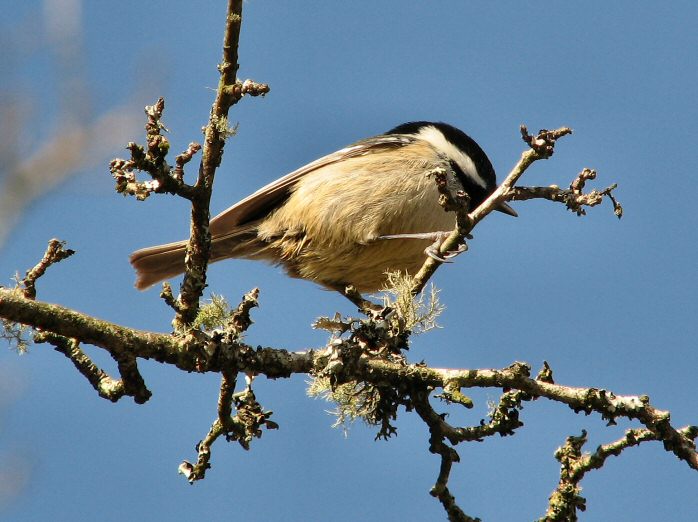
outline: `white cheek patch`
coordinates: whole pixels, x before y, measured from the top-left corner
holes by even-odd
[[[444,137],[443,133],[433,126],[427,126],[420,130],[416,136],[432,145],[437,151],[443,154],[450,160],[454,161],[466,176],[477,184],[486,189],[487,187],[486,181],[478,174],[476,166],[470,157],[450,142]]]

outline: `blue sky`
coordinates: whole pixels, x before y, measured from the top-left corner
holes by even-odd
[[[245,100],[230,113],[239,134],[228,143],[211,205],[214,213],[288,171],[351,142],[410,120],[444,120],[461,128],[481,143],[502,179],[524,150],[517,127],[525,122],[531,130],[569,125],[576,132],[559,143],[554,158],[531,167],[521,184],[568,184],[583,166],[598,169],[600,187],[616,182],[626,216],[618,222],[607,202],[582,219],[549,202],[517,202],[518,220],[495,214],[477,227],[469,252],[434,277],[447,309],[439,321],[444,328],[416,338],[408,357],[438,367],[501,367],[523,359],[537,368],[547,359],[558,383],[608,388],[619,394],[648,394],[657,408],[670,410],[675,426],[698,423],[698,396],[694,391],[698,361],[696,167],[698,8],[694,2],[598,2],[545,4],[459,1],[303,2],[252,0],[246,2],[240,50],[240,76],[270,83],[272,91],[265,99]],[[103,520],[178,520],[236,518],[251,520],[442,520],[444,512],[428,492],[438,472],[438,459],[428,452],[428,432],[413,414],[400,414],[397,439],[374,443],[374,431],[356,423],[347,435],[332,428],[327,404],[305,397],[305,378],[255,382],[257,396],[282,427],[253,442],[251,452],[221,442],[214,446],[213,466],[204,481],[190,487],[175,471],[181,459],[195,459],[194,449],[215,416],[218,379],[211,375],[189,375],[149,362],[140,366],[154,397],[143,407],[126,400],[114,405],[99,398],[66,359],[43,345],[20,357],[4,348],[0,353],[0,462],[21,491],[0,505],[0,516],[14,521],[69,520],[98,516]],[[124,141],[144,139],[140,129],[50,194],[32,203],[0,251],[0,285],[36,262],[50,237],[65,239],[78,255],[55,267],[38,284],[39,297],[133,327],[167,332],[171,316],[155,291],[137,293],[127,257],[134,249],[185,237],[188,212],[183,202],[162,196],[141,203],[115,195],[107,164],[112,157],[125,156]],[[69,99],[91,119],[120,105],[139,111],[163,94],[173,151],[200,139],[216,85],[225,2],[176,2],[84,2],[81,54],[90,99],[78,91]],[[462,462],[453,469],[451,488],[467,513],[488,520],[529,520],[542,515],[559,475],[553,452],[568,435],[590,431],[590,448],[617,439],[630,424],[608,429],[598,416],[580,416],[561,406],[539,399],[521,412],[525,425],[515,436],[458,447]],[[582,520],[698,520],[698,475],[656,444],[647,444],[610,461],[582,482],[589,507]],[[233,301],[255,285],[262,289],[250,343],[294,349],[322,346],[326,337],[309,326],[316,316],[354,310],[340,297],[260,263],[233,261],[211,267],[209,288]],[[13,55],[0,60],[0,91],[20,93],[30,118],[19,130],[16,154],[26,155],[65,126],[56,74],[56,54],[50,51],[40,1],[2,1],[4,37],[16,41]],[[473,391],[475,410],[451,410],[451,421],[477,425],[498,390]],[[108,360],[94,350],[96,360],[113,370]]]

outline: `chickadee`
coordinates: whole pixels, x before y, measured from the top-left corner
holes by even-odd
[[[472,209],[483,202],[496,188],[495,172],[487,156],[475,141],[460,130],[448,124],[419,121],[403,124],[381,135],[365,139],[306,165],[263,187],[210,220],[211,246],[210,263],[229,258],[264,260],[282,266],[291,277],[311,280],[327,288],[342,292],[349,283],[362,293],[381,290],[386,280],[386,272],[398,270],[415,274],[425,261],[425,248],[433,242],[434,232],[452,230],[455,217],[440,206],[436,182],[426,174],[440,167],[451,168],[470,197]],[[143,289],[184,272],[186,240],[138,250],[132,254],[130,260],[137,273],[136,288]],[[508,204],[502,203],[497,210],[513,216],[518,216]]]

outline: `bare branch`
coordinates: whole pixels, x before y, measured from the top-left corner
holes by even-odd
[[[36,296],[36,281],[45,273],[49,266],[69,257],[76,252],[70,249],[64,250],[65,243],[57,239],[51,239],[41,260],[31,269],[27,271],[25,276],[20,282],[23,288],[24,296],[29,299],[34,299]]]
[[[614,184],[601,191],[596,190],[586,193],[582,191],[587,180],[592,180],[596,178],[596,171],[584,168],[570,185],[570,189],[562,189],[554,185],[547,187],[514,187],[511,191],[509,200],[525,200],[537,198],[564,203],[568,209],[580,216],[586,214],[585,206],[592,207],[602,203],[604,197],[608,197],[612,202],[615,215],[620,218],[623,214],[622,205],[613,197],[612,192],[618,186]]]
[[[86,377],[88,381],[98,393],[98,395],[112,402],[116,402],[126,394],[123,381],[114,379],[101,369],[97,367],[85,353],[81,349],[77,340],[47,332],[40,332],[34,335],[34,341],[37,343],[48,343],[53,344],[56,350],[69,358],[79,372]]]

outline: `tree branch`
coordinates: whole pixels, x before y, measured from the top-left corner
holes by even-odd
[[[623,437],[611,443],[599,446],[594,453],[582,453],[582,448],[587,441],[587,433],[583,430],[580,437],[571,436],[567,438],[566,443],[555,452],[555,458],[561,463],[560,482],[550,497],[548,508],[545,515],[539,522],[564,522],[577,520],[577,510],[586,511],[586,499],[580,495],[581,489],[580,483],[588,471],[601,468],[609,456],[619,456],[625,449],[636,446],[644,442],[661,440],[656,433],[649,429],[629,429]],[[687,426],[677,431],[681,436],[692,441],[698,437],[698,426]]]
[[[20,282],[24,296],[29,299],[34,299],[36,296],[36,283],[37,279],[44,275],[48,267],[69,257],[75,253],[72,249],[64,250],[65,242],[62,242],[57,239],[51,239],[45,252],[41,260],[31,269],[27,271],[25,276]]]
[[[116,402],[126,394],[123,381],[114,379],[101,369],[95,365],[92,361],[81,349],[77,340],[58,335],[48,332],[39,332],[34,335],[34,342],[39,343],[48,343],[53,344],[56,350],[66,356],[74,365],[79,372],[84,376],[97,392],[99,396],[112,402]]]
[[[555,144],[558,139],[572,132],[569,128],[563,127],[553,131],[541,130],[537,136],[533,137],[528,134],[526,127],[522,124],[521,129],[522,137],[531,148],[524,152],[519,160],[508,175],[491,195],[475,209],[467,214],[464,206],[465,200],[455,201],[445,190],[446,184],[436,177],[437,186],[442,196],[442,203],[446,210],[456,210],[456,226],[452,233],[444,240],[439,249],[441,257],[461,245],[476,225],[503,202],[511,198],[511,194],[513,187],[530,165],[539,160],[549,158],[553,153]],[[415,276],[411,293],[414,297],[419,294],[436,270],[444,262],[428,256],[421,268]]]
[[[185,273],[178,299],[178,311],[175,321],[175,329],[184,329],[193,322],[198,311],[199,302],[206,284],[206,274],[210,251],[210,234],[208,229],[210,216],[209,208],[215,173],[222,160],[226,140],[234,133],[229,127],[227,118],[229,109],[238,100],[230,90],[235,86],[238,67],[238,47],[242,18],[242,0],[228,0],[223,49],[223,61],[218,67],[220,74],[219,82],[209,121],[204,132],[204,144],[198,176],[195,186],[195,196],[192,200],[191,215],[190,238],[186,248]]]
[[[666,448],[694,469],[698,469],[698,457],[693,439],[698,428],[690,427],[678,430],[671,426],[668,412],[655,409],[646,396],[618,396],[609,391],[595,388],[577,388],[554,383],[549,369],[531,379],[528,365],[519,362],[505,369],[462,370],[431,368],[423,364],[407,364],[399,353],[403,340],[400,333],[388,333],[384,318],[347,321],[349,338],[322,349],[294,352],[276,348],[254,348],[244,344],[236,333],[251,323],[247,315],[252,302],[256,302],[256,292],[244,299],[230,320],[230,331],[199,332],[195,335],[172,335],[143,332],[116,325],[55,305],[25,299],[20,290],[0,289],[0,317],[105,349],[117,360],[151,359],[175,366],[186,371],[219,372],[224,375],[219,402],[219,415],[199,449],[198,469],[191,465],[183,469],[190,480],[202,479],[210,454],[210,445],[222,434],[246,446],[252,438],[260,435],[260,426],[274,427],[265,411],[258,405],[250,388],[235,401],[239,412],[229,423],[220,419],[228,410],[228,399],[233,372],[241,371],[253,375],[264,375],[270,378],[287,377],[295,373],[330,376],[335,385],[352,382],[365,382],[379,390],[377,408],[373,414],[377,423],[394,415],[399,404],[415,408],[429,426],[432,434],[430,448],[442,457],[442,468],[434,493],[450,513],[459,509],[446,485],[451,465],[458,460],[455,450],[445,444],[444,437],[454,444],[496,434],[509,434],[521,424],[515,412],[522,400],[543,397],[566,404],[576,412],[596,412],[611,423],[620,416],[639,421],[655,440],[661,440]],[[467,428],[457,428],[449,425],[428,403],[428,390],[441,388],[463,405],[468,404],[458,390],[471,387],[487,387],[508,390],[493,413],[490,424]],[[89,379],[102,396],[116,401],[121,393],[120,388],[110,394],[104,388],[111,383],[97,370],[91,369]],[[409,400],[399,390],[412,390]],[[101,388],[93,383],[103,380]]]
[[[294,373],[319,373],[328,362],[334,346],[322,350],[295,352],[272,348],[253,348],[239,341],[225,344],[219,336],[209,336],[202,332],[195,335],[177,336],[139,331],[114,324],[56,305],[25,299],[19,291],[0,288],[0,317],[71,338],[106,349],[113,356],[131,356],[171,364],[185,371],[217,372],[234,369],[274,378],[287,377]],[[693,468],[698,470],[698,457],[693,443],[671,426],[668,412],[654,409],[647,396],[618,396],[607,390],[564,386],[541,379],[530,379],[530,368],[525,363],[516,363],[505,369],[462,370],[429,368],[423,365],[409,365],[384,359],[379,351],[372,357],[361,357],[361,349],[352,355],[348,348],[341,352],[341,370],[332,372],[343,381],[362,380],[379,385],[427,385],[433,387],[490,387],[521,390],[535,397],[544,397],[566,404],[576,412],[597,412],[610,422],[620,417],[638,420],[665,442],[665,447]],[[366,339],[363,333],[352,340],[357,346],[365,345]]]

